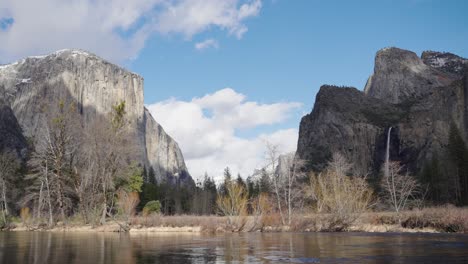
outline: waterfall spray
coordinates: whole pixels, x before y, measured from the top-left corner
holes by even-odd
[[[389,172],[389,168],[390,148],[390,138],[392,127],[390,127],[388,131],[387,138],[386,152],[384,168],[384,176],[388,176]]]

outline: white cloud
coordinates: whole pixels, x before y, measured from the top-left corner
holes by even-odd
[[[243,20],[250,17],[257,16],[260,11],[262,5],[261,0],[252,0],[245,2],[238,8],[240,0],[184,0],[180,1],[170,1],[165,10],[158,19],[157,28],[161,33],[180,33],[189,38],[196,34],[201,32],[213,26],[228,30],[229,33],[234,35],[240,39],[246,31],[247,33],[247,27],[243,24]]]
[[[1,23],[0,28],[0,63],[8,62],[25,56],[42,54],[65,48],[78,48],[88,50],[114,62],[119,62],[136,57],[145,44],[148,37],[155,33],[166,34],[178,34],[188,39],[197,34],[215,28],[219,28],[240,39],[247,30],[245,19],[258,15],[261,8],[261,0],[111,0],[43,0],[39,1],[19,0],[2,0],[0,4],[0,21],[6,21],[12,19],[12,23]]]
[[[234,173],[241,173],[244,177],[251,174],[254,169],[264,166],[265,145],[267,141],[279,145],[281,152],[290,152],[296,149],[298,133],[297,128],[286,128],[269,133],[257,134],[253,138],[241,137],[236,134],[239,130],[248,128],[252,129],[267,125],[277,125],[286,121],[294,111],[299,109],[301,104],[293,102],[268,104],[260,104],[256,102],[247,101],[245,96],[229,88],[225,88],[214,93],[206,95],[200,98],[194,98],[190,101],[183,101],[172,99],[149,105],[148,108],[154,117],[179,144],[190,172],[195,178],[202,176],[206,170],[210,176],[221,177],[224,167],[229,166]]]
[[[198,50],[203,50],[209,48],[219,48],[219,42],[213,39],[208,39],[201,42],[199,42],[195,44],[195,48]]]

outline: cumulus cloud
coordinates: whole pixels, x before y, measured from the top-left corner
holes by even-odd
[[[210,48],[219,48],[219,42],[213,39],[208,39],[201,42],[199,42],[195,44],[195,48],[198,50],[202,50]]]
[[[234,35],[239,39],[247,31],[247,27],[241,22],[246,18],[258,15],[262,5],[261,0],[254,0],[244,3],[239,7],[239,0],[185,0],[176,2],[167,6],[166,10],[158,19],[158,30],[164,33],[181,33],[189,38],[196,34],[201,32],[212,26],[216,26],[220,28],[228,30],[229,33]]]
[[[147,106],[153,116],[178,143],[181,148],[190,172],[195,178],[200,177],[206,172],[211,176],[221,178],[224,167],[229,166],[234,173],[241,173],[244,177],[251,174],[255,169],[264,166],[265,142],[270,142],[279,146],[282,153],[290,152],[296,149],[298,134],[297,128],[289,128],[281,129],[268,133],[258,133],[252,137],[241,137],[238,132],[244,129],[256,129],[263,126],[276,125],[283,123],[290,118],[292,113],[301,107],[300,103],[291,102],[267,104],[261,104],[251,101],[247,101],[245,96],[229,88],[225,88],[214,93],[187,101],[171,99],[153,104]]]
[[[148,37],[155,33],[164,34],[178,34],[189,40],[196,34],[215,28],[219,28],[240,39],[247,30],[245,19],[258,15],[262,5],[261,0],[114,0],[110,1],[104,0],[43,0],[39,1],[19,0],[2,0],[0,6],[0,62],[7,62],[24,56],[41,54],[64,48],[79,48],[88,50],[115,62],[119,62],[136,57],[145,44]]]

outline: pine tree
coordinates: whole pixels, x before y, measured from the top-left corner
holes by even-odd
[[[458,180],[459,187],[457,193],[457,202],[461,205],[468,205],[468,150],[459,130],[456,125],[452,123],[450,128],[449,135],[449,142],[448,147],[449,155],[452,161],[456,168]]]

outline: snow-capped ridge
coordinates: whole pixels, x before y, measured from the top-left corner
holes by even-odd
[[[141,78],[143,77],[138,74],[130,71],[121,66],[108,61],[105,59],[85,50],[73,48],[74,49],[62,49],[48,54],[42,55],[29,56],[14,62],[8,64],[0,65],[0,71],[11,68],[11,67],[20,65],[26,62],[26,60],[35,60],[39,61],[46,60],[53,60],[59,58],[70,60],[79,59],[93,59],[101,62],[105,64],[110,64],[134,75],[137,77]],[[15,71],[14,67],[12,70]]]

